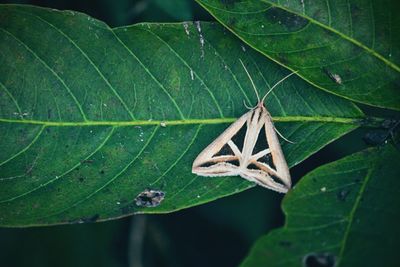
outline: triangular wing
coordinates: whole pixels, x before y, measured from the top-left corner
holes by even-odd
[[[240,175],[241,177],[254,182],[262,186],[276,191],[286,193],[291,186],[291,180],[289,170],[285,159],[269,113],[263,106],[260,106],[248,112],[241,117],[229,127],[216,139],[200,153],[193,163],[192,172],[198,175],[205,176],[231,176]],[[232,139],[244,126],[247,121],[247,129],[244,139],[242,151],[236,146]],[[265,138],[260,132],[262,128],[265,128]],[[257,151],[258,147],[257,143],[261,143],[262,150]],[[221,151],[228,146],[228,151]]]
[[[232,176],[239,175],[239,168],[238,164],[233,164],[234,161],[240,161],[241,153],[235,144],[231,140],[240,130],[245,124],[251,112],[247,112],[232,124],[218,137],[200,153],[194,161],[192,167],[192,172],[198,175],[205,176]],[[222,149],[228,145],[230,151],[226,151],[226,153],[220,153]]]
[[[283,182],[287,189],[287,190],[291,188],[291,178],[289,170],[285,157],[281,148],[279,140],[277,135],[271,117],[267,111],[267,116],[265,124],[265,132],[270,151],[272,158],[273,163],[275,166],[277,177]]]
[[[246,179],[257,183],[262,186],[279,192],[286,193],[291,187],[291,179],[288,166],[283,153],[270,114],[262,105],[253,116],[253,119],[249,127],[249,134],[252,132],[257,134],[256,136],[252,135],[251,139],[256,139],[256,141],[251,148],[250,156],[246,162],[246,168],[242,168],[241,171],[240,176]],[[262,127],[266,131],[260,131]],[[255,127],[255,130],[250,128]]]

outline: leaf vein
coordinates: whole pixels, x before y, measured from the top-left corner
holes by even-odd
[[[142,67],[145,71],[156,83],[161,89],[168,97],[176,109],[181,118],[181,119],[185,119],[185,116],[184,116],[182,111],[179,106],[175,100],[168,91],[161,83],[151,72],[137,56],[117,35],[114,31],[112,31],[114,35],[119,42],[128,52]]]
[[[0,167],[1,166],[12,160],[17,157],[21,154],[28,150],[39,138],[41,135],[43,131],[46,126],[44,124],[39,131],[29,144],[21,150],[6,160],[0,163]]]
[[[72,92],[65,82],[49,65],[41,58],[31,49],[21,40],[18,38],[13,34],[9,32],[5,29],[0,27],[0,29],[11,36],[17,41],[23,45],[27,51],[28,51],[43,64],[43,66],[49,70],[61,83],[67,91],[72,98],[75,103],[80,111],[81,114],[84,121],[88,121],[87,120],[85,113],[84,113],[81,105],[74,94]]]
[[[373,168],[372,166],[369,171],[366,175],[364,181],[361,186],[353,206],[348,217],[349,218],[349,222],[345,230],[341,244],[340,253],[339,251],[338,260],[338,266],[340,266],[340,263],[343,257],[343,255],[345,248],[347,244],[347,240],[350,233],[350,230],[354,220],[355,213],[361,201],[362,196],[371,177],[373,172],[373,170],[376,164],[373,164]]]
[[[219,53],[215,47],[205,38],[203,37],[204,39],[214,51],[217,54],[215,54],[222,62],[225,66],[227,66],[227,69],[232,76],[233,79],[238,86],[240,90],[246,99],[249,104],[250,102],[249,98],[241,85],[238,80],[236,76],[232,71],[231,67],[226,64],[225,60],[223,58]],[[228,90],[227,89],[228,95],[230,95]]]
[[[192,70],[194,75],[198,78],[205,87],[213,101],[219,112],[221,117],[224,118],[224,117],[221,106],[220,106],[213,93],[204,81],[182,57],[171,47],[169,43],[168,43],[157,34],[147,29],[143,29],[143,30],[148,32],[154,36],[158,39],[169,48],[180,61],[187,67]]]
[[[36,17],[47,24],[51,27],[57,31],[71,43],[84,57],[100,76],[102,79],[121,103],[129,115],[133,120],[135,119],[133,115],[127,105],[121,97],[116,90],[110,83],[108,80],[92,60],[85,51],[83,51],[81,47],[69,36],[59,28],[50,22],[37,15],[33,15]]]
[[[112,135],[114,131],[115,127],[111,127],[111,129],[109,133],[100,145],[94,150],[84,159],[80,161],[68,170],[63,173],[59,176],[55,176],[55,178],[51,179],[47,182],[43,183],[36,187],[30,190],[13,197],[8,199],[0,200],[0,203],[10,202],[19,198],[23,197],[48,185],[58,180],[66,175],[75,169],[82,164],[82,162],[88,159],[92,156],[98,151],[102,148]]]
[[[88,195],[84,198],[65,208],[55,213],[44,216],[44,217],[36,218],[34,219],[39,219],[46,218],[52,216],[61,214],[73,208],[86,201],[99,192],[105,188],[118,178],[122,174],[134,163],[147,147],[151,142],[156,133],[160,126],[156,126],[148,140],[146,142],[141,149],[131,161],[123,168],[122,168],[120,172],[118,173],[104,184]]]
[[[191,140],[184,150],[170,166],[165,172],[154,181],[150,183],[150,186],[152,186],[162,179],[168,172],[172,170],[183,157],[188,151],[195,141],[202,127],[201,123],[197,128],[195,133]]]
[[[17,109],[19,114],[22,116],[22,111],[18,103],[14,97],[11,93],[1,81],[0,82],[0,87],[3,88],[3,89],[10,98]]]

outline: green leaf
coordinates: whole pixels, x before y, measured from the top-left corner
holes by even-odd
[[[284,227],[274,231],[258,240],[242,265],[247,267],[256,266],[395,266],[398,261],[397,249],[399,244],[400,231],[396,220],[399,216],[400,199],[398,190],[399,186],[400,169],[398,165],[400,161],[400,152],[388,144],[385,148],[381,147],[370,149],[351,155],[332,163],[322,166],[303,177],[293,190],[288,193],[283,202],[283,208],[286,215],[286,223]]]
[[[141,24],[112,30],[102,22],[77,12],[52,10],[27,6],[2,5],[0,12],[0,224],[10,226],[39,225],[106,220],[136,213],[165,213],[196,205],[239,192],[254,185],[238,177],[209,178],[193,175],[190,170],[194,158],[233,121],[247,111],[243,104],[255,105],[257,101],[250,82],[237,58],[245,62],[261,94],[287,74],[286,70],[243,45],[219,25],[210,23],[158,24]],[[282,143],[290,167],[297,164],[327,144],[362,124],[363,115],[352,103],[314,88],[299,78],[292,76],[274,91],[265,102],[280,132],[296,144]],[[136,206],[134,198],[147,188],[164,191],[165,198],[158,207],[146,208]]]
[[[317,2],[301,1],[284,1],[262,0],[240,1],[196,0],[219,21],[248,44],[268,57],[282,65],[294,71],[299,71],[299,75],[312,84],[331,93],[359,102],[375,106],[400,110],[400,93],[399,88],[400,74],[400,40],[395,33],[400,26],[400,21],[396,13],[400,6],[400,1],[321,1]]]

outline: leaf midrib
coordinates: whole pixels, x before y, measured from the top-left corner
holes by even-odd
[[[199,124],[216,124],[231,123],[237,120],[239,118],[234,118],[222,118],[200,119],[171,120],[144,120],[122,121],[76,121],[78,122],[68,121],[63,122],[57,121],[26,120],[14,119],[8,119],[0,118],[0,123],[11,123],[28,124],[48,126],[70,127],[95,126],[131,126],[154,125],[161,125],[165,124],[165,126],[185,125],[192,124],[196,125]],[[273,122],[322,122],[331,123],[354,124],[358,125],[362,124],[363,117],[355,118],[338,117],[320,116],[278,116],[273,118]]]
[[[346,248],[348,239],[351,229],[354,224],[355,213],[360,206],[361,200],[372,175],[376,167],[377,163],[375,162],[374,161],[372,165],[365,176],[365,177],[364,181],[360,188],[353,206],[348,217],[348,223],[345,230],[342,241],[340,244],[340,250],[338,256],[338,266],[339,266]]]

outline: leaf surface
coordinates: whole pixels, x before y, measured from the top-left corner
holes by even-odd
[[[219,21],[249,45],[280,64],[298,73],[305,80],[326,91],[361,103],[399,110],[400,106],[400,93],[399,89],[400,77],[400,40],[395,33],[400,27],[400,20],[396,13],[400,6],[400,2],[388,0],[383,2],[378,0],[366,1],[285,1],[263,0],[238,1],[196,0]]]
[[[399,186],[400,169],[398,165],[400,161],[400,152],[390,145],[384,148],[380,147],[366,150],[346,157],[335,162],[322,166],[303,177],[293,190],[288,193],[283,202],[283,209],[286,216],[286,223],[284,227],[274,231],[258,240],[245,260],[242,265],[246,267],[259,266],[396,266],[398,256],[396,248],[399,244],[398,238],[400,234],[396,218],[400,216],[398,208],[400,204]]]
[[[195,157],[235,119],[247,111],[242,101],[253,107],[257,101],[250,82],[238,60],[242,59],[252,75],[261,96],[272,85],[288,74],[286,70],[248,48],[217,24],[207,23],[160,24],[140,24],[112,30],[104,23],[77,12],[52,10],[27,6],[3,5],[0,11],[0,224],[10,226],[41,225],[106,220],[136,213],[165,213],[211,201],[224,196],[239,192],[254,185],[238,177],[208,178],[191,174],[191,166]],[[314,88],[296,76],[292,76],[268,97],[265,104],[273,117],[280,132],[296,144],[282,143],[289,166],[295,165],[327,144],[359,126],[364,115],[351,103]],[[165,197],[157,207],[138,207],[134,198],[147,189],[161,190]]]

